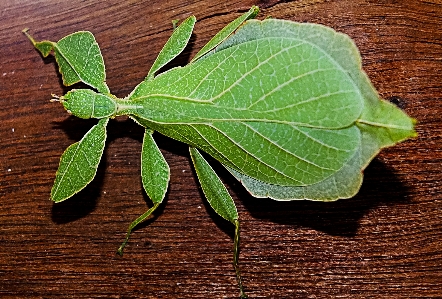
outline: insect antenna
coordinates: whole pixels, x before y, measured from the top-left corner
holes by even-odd
[[[64,105],[63,102],[64,104],[64,98],[63,96],[59,96],[54,94],[51,94],[52,98],[51,98],[50,102],[58,102]],[[66,108],[67,113],[72,114],[72,112],[68,109]]]
[[[55,94],[51,94],[52,98],[51,98],[50,102],[63,102],[63,98]]]

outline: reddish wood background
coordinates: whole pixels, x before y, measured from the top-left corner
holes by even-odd
[[[107,148],[96,178],[90,186],[70,200],[54,206],[48,199],[60,155],[67,146],[80,138],[96,122],[70,118],[60,106],[49,102],[51,93],[62,95],[64,91],[53,58],[43,59],[20,32],[27,26],[36,38],[56,40],[77,30],[91,30],[99,42],[105,59],[109,86],[116,96],[125,96],[141,81],[172,30],[171,21],[194,14],[198,20],[190,46],[172,65],[183,65],[223,26],[255,4],[262,8],[260,16],[326,24],[351,36],[360,48],[365,69],[382,96],[398,105],[418,120],[419,137],[383,151],[366,170],[365,182],[356,198],[329,203],[320,203],[301,201],[283,203],[250,197],[240,185],[219,169],[237,204],[242,224],[241,264],[245,286],[251,298],[442,298],[441,142],[442,130],[442,2],[438,0],[382,0],[208,1],[60,1],[2,1],[0,5],[0,245],[0,298],[236,298],[238,293],[232,266],[232,227],[211,211],[202,196],[189,163],[187,146],[160,136],[155,136],[172,169],[170,187],[165,203],[152,220],[135,232],[122,258],[115,254],[129,223],[146,209],[149,199],[142,193],[139,173],[142,130],[129,120],[122,119],[110,122]]]

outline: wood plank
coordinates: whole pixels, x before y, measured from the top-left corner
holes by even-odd
[[[218,3],[210,1],[46,1],[3,1],[0,5],[0,91],[2,104],[0,134],[0,298],[230,298],[239,296],[231,263],[233,228],[209,209],[195,180],[186,146],[157,134],[155,138],[171,167],[170,189],[165,202],[152,220],[135,231],[122,258],[115,254],[129,224],[151,204],[143,193],[139,175],[142,128],[125,118],[111,121],[104,159],[92,184],[72,199],[54,206],[48,199],[61,153],[68,145],[78,140],[96,122],[70,118],[60,106],[49,102],[52,93],[61,95],[69,89],[63,87],[53,58],[42,59],[20,31],[27,26],[35,38],[57,40],[74,31],[89,30],[94,33],[100,45],[106,64],[108,83],[113,93],[122,97],[128,94],[144,77],[172,30],[171,19],[183,19],[192,14],[199,20],[189,47],[170,66],[184,65],[223,26],[255,4],[262,8],[259,16],[325,24],[350,35],[359,47],[362,54],[364,68],[382,96],[398,105],[419,121],[417,128],[419,137],[383,151],[367,169],[361,191],[355,198],[330,203],[298,202],[280,202],[252,197],[220,167],[216,167],[238,206],[242,227],[241,265],[245,288],[251,298],[440,298],[442,294],[441,142],[442,138],[442,3],[438,0],[377,1],[363,0],[234,1],[228,0]]]

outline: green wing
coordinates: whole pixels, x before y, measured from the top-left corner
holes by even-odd
[[[371,110],[383,104],[361,67],[361,61],[357,48],[348,36],[336,32],[329,28],[314,24],[303,24],[272,19],[263,21],[249,20],[236,33],[219,45],[213,52],[185,67],[173,69],[156,77],[154,81],[141,83],[128,98],[137,107],[131,113],[151,128],[206,152],[234,171],[263,183],[278,186],[309,186],[317,184],[328,178],[335,180],[338,173],[350,164],[359,173],[372,157],[359,164],[355,164],[352,159],[366,150],[362,142],[362,126],[369,126],[393,132],[386,117],[380,126]],[[399,128],[405,138],[414,135],[412,120],[393,105],[390,110],[398,115],[397,123],[393,127]],[[357,191],[361,180],[355,178],[352,189]],[[393,138],[395,143],[402,139]],[[380,147],[373,151],[378,152]]]
[[[379,101],[374,105],[369,105],[365,110],[371,111],[364,114],[373,114],[369,119],[377,119],[376,125],[359,122],[357,126],[361,132],[361,145],[358,149],[355,154],[341,169],[331,176],[318,183],[306,186],[283,186],[265,183],[241,173],[227,166],[226,167],[244,186],[254,197],[269,197],[278,200],[290,200],[303,199],[325,201],[333,201],[342,198],[349,198],[354,196],[358,191],[362,183],[364,169],[380,150],[382,148],[391,146],[407,138],[415,136],[413,129],[413,121],[400,110],[391,104],[384,101]],[[369,115],[366,115],[365,121],[366,123]]]
[[[360,143],[360,133],[353,125],[362,111],[363,99],[357,86],[342,66],[316,45],[290,35],[285,38],[266,36],[226,48],[188,66],[174,69],[159,75],[153,81],[140,84],[129,98],[140,107],[133,113],[136,117],[146,119],[151,128],[169,136],[187,143],[208,153],[226,165],[240,172],[268,183],[297,186],[316,183],[336,172],[353,156]]]
[[[416,122],[395,106],[385,101],[381,100],[365,73],[361,69],[360,59],[350,60],[340,53],[353,53],[355,57],[358,57],[356,48],[351,41],[340,35],[327,35],[329,39],[315,35],[309,35],[307,31],[303,31],[302,27],[319,26],[311,24],[301,24],[290,27],[290,32],[309,40],[325,50],[347,69],[351,76],[358,85],[364,97],[364,108],[356,123],[361,135],[361,145],[353,156],[341,169],[331,176],[315,184],[304,186],[281,186],[262,182],[237,171],[226,166],[229,171],[246,187],[250,193],[256,197],[268,197],[279,200],[307,199],[312,200],[330,201],[354,196],[358,191],[362,182],[363,170],[381,149],[393,145],[410,137],[415,137],[414,124]],[[245,27],[250,33],[239,32],[217,49],[229,48],[244,39],[244,33],[252,38],[254,31],[256,35],[265,34],[262,29],[256,22],[252,22],[249,27]],[[268,27],[273,27],[272,32],[277,35],[285,36],[287,32],[283,30],[273,22]],[[330,31],[332,30],[323,26],[321,30]]]

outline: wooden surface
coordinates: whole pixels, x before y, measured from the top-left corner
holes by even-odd
[[[382,96],[398,105],[419,121],[417,128],[419,137],[383,151],[366,170],[362,189],[356,197],[331,203],[320,203],[301,201],[284,203],[253,198],[227,174],[217,167],[237,204],[242,225],[241,265],[245,287],[251,298],[442,298],[442,192],[441,188],[442,152],[442,2],[438,0],[403,1],[387,0],[207,1],[0,1],[0,120],[0,298],[236,298],[238,291],[232,266],[232,227],[211,211],[203,198],[192,171],[186,146],[158,135],[154,136],[171,167],[170,188],[165,202],[155,216],[133,234],[122,258],[115,254],[129,223],[145,210],[150,201],[142,192],[139,172],[142,129],[126,118],[109,123],[107,147],[96,178],[90,186],[70,200],[56,205],[49,201],[49,194],[61,154],[68,145],[78,140],[96,122],[69,117],[60,105],[48,102],[52,93],[60,95],[69,90],[62,86],[53,58],[43,59],[20,31],[27,26],[36,39],[57,40],[74,31],[91,30],[98,40],[106,63],[108,83],[114,95],[122,97],[128,94],[144,77],[172,30],[171,19],[183,19],[193,13],[198,20],[190,46],[172,65],[183,65],[223,26],[255,4],[261,7],[260,19],[269,16],[296,21],[321,23],[348,34],[354,39],[362,54],[364,68]]]

